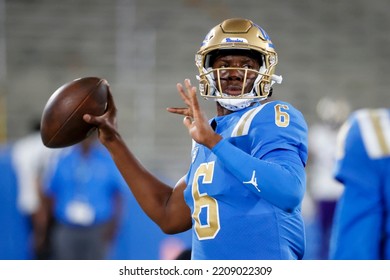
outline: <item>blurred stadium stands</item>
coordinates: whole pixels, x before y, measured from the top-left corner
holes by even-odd
[[[82,76],[100,76],[109,80],[118,105],[120,127],[130,146],[147,167],[172,180],[176,180],[186,172],[189,160],[190,139],[180,117],[165,112],[165,107],[182,105],[174,86],[189,76],[195,84],[196,69],[194,63],[194,55],[209,29],[224,19],[231,17],[247,17],[261,25],[270,35],[279,54],[279,65],[276,71],[284,77],[284,84],[275,88],[275,96],[291,102],[304,113],[309,123],[316,120],[315,106],[323,95],[347,97],[353,108],[366,107],[389,106],[389,97],[390,80],[387,76],[390,59],[390,2],[386,0],[277,0],[273,1],[229,0],[175,0],[165,1],[143,0],[117,0],[113,1],[97,0],[69,1],[47,0],[0,0],[0,95],[3,105],[1,122],[5,125],[6,140],[13,140],[26,134],[30,119],[39,116],[48,98],[54,90],[64,83]],[[214,107],[213,102],[201,101],[212,116]]]

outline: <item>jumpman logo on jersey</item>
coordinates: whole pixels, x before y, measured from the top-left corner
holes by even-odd
[[[261,191],[258,187],[257,180],[255,172],[257,171],[253,170],[252,176],[251,180],[245,182],[245,181],[242,183],[247,184],[251,184],[256,188],[258,192],[262,192]]]

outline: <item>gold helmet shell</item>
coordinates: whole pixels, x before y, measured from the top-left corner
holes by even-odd
[[[199,50],[195,56],[195,62],[199,72],[198,81],[199,79],[199,88],[200,94],[204,97],[215,97],[219,98],[221,95],[215,94],[215,86],[210,76],[210,67],[209,63],[211,54],[217,50],[245,50],[257,53],[262,60],[262,65],[258,72],[259,76],[254,85],[254,93],[250,97],[243,94],[237,98],[265,99],[271,94],[271,86],[276,82],[281,83],[281,77],[274,75],[275,67],[278,62],[277,54],[270,38],[266,32],[259,26],[248,19],[236,18],[232,18],[224,21],[211,29],[204,39]]]

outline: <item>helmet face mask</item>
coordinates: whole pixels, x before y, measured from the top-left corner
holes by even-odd
[[[271,94],[271,86],[276,82],[281,81],[274,73],[277,62],[277,56],[270,38],[264,30],[249,20],[243,19],[228,19],[213,28],[206,36],[200,48],[195,57],[196,65],[199,71],[199,90],[202,97],[209,98],[216,98],[219,103],[227,109],[235,111],[246,107],[256,101],[260,101],[265,99]],[[217,57],[223,55],[239,55],[251,57],[259,62],[259,69],[241,68],[212,68],[213,63]],[[241,94],[235,96],[221,92],[224,74],[233,70],[238,71],[242,77]],[[222,103],[234,103],[226,106]],[[249,88],[248,84],[253,84]]]

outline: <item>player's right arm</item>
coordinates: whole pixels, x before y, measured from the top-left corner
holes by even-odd
[[[187,187],[183,177],[174,188],[165,184],[158,179],[145,168],[131,152],[117,130],[116,116],[117,110],[111,93],[109,93],[108,105],[106,113],[101,116],[84,115],[84,120],[98,127],[99,139],[108,150],[122,175],[136,199],[144,211],[164,232],[172,234],[184,231],[190,229],[191,225],[191,215],[189,207],[185,204],[183,191]]]

